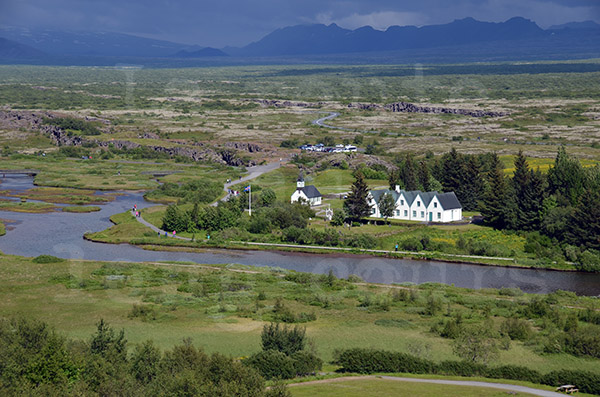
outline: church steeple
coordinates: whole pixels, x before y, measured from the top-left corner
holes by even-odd
[[[305,184],[303,175],[303,171],[301,170],[298,177],[297,182],[297,189],[301,189],[305,187]]]

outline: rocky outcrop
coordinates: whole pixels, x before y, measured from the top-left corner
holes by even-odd
[[[421,106],[406,102],[397,102],[381,106],[383,105],[376,104],[352,103],[348,105],[348,108],[356,108],[362,110],[379,110],[383,109],[394,112],[428,113],[439,114],[453,114],[464,115],[474,117],[499,117],[508,115],[508,113],[503,112],[499,112],[479,110],[458,109],[454,108],[439,107]]]
[[[275,100],[257,99],[253,101],[257,103],[264,107],[274,107],[278,108],[287,107],[299,107],[303,108],[314,107],[319,107],[323,106],[326,102],[318,102],[314,103],[308,102],[298,102]]]
[[[7,129],[14,129],[25,128],[29,130],[36,130],[48,136],[58,146],[80,146],[86,144],[91,144],[106,149],[110,147],[131,150],[143,146],[137,143],[125,140],[113,140],[107,141],[71,134],[64,130],[55,126],[43,123],[45,118],[60,117],[54,114],[46,112],[4,111],[0,109],[0,128]],[[204,143],[194,143],[192,147],[186,145],[186,142],[181,142],[182,146],[167,147],[158,145],[142,145],[149,149],[161,153],[165,153],[171,157],[180,156],[192,159],[194,161],[204,161],[225,164],[232,166],[252,166],[257,164],[254,160],[239,157],[238,150],[250,153],[260,152],[264,150],[261,146],[253,143],[235,142],[228,142],[225,148],[212,146]],[[157,134],[147,132],[139,137],[147,139],[160,139]],[[102,119],[92,118],[86,118],[86,120],[97,121],[102,121]]]
[[[224,146],[238,150],[246,151],[250,153],[261,152],[263,151],[263,148],[257,144],[253,143],[237,142],[227,142]]]
[[[159,135],[155,133],[150,132],[146,132],[142,134],[139,134],[138,136],[139,138],[144,139],[160,139]]]
[[[382,106],[378,104],[372,104],[354,103],[350,103],[347,108],[357,108],[361,110],[378,110],[382,109]]]
[[[393,112],[404,112],[425,113],[448,114],[456,114],[477,117],[500,117],[508,114],[503,112],[498,112],[478,110],[457,109],[451,108],[421,106],[405,102],[398,102],[390,104],[384,106],[384,108]]]

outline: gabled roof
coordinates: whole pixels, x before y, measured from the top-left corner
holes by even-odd
[[[462,208],[462,207],[454,192],[447,192],[449,193],[438,194],[437,197],[440,203],[441,207],[445,210],[454,209],[458,209]]]
[[[323,196],[321,194],[315,186],[311,185],[310,185],[299,189],[298,190],[302,191],[306,196],[308,198],[315,198]]]
[[[419,191],[407,191],[401,190],[400,193],[405,197],[408,206],[411,206],[414,201],[416,198],[421,192]]]
[[[441,207],[445,210],[462,208],[462,207],[454,192],[442,193],[434,192],[408,191],[400,190],[400,192],[396,192],[395,190],[382,189],[380,190],[371,190],[370,194],[378,204],[380,199],[385,193],[390,193],[396,202],[397,202],[401,195],[403,196],[409,207],[413,204],[417,197],[421,198],[424,207],[427,208],[433,199],[436,197],[440,203]]]
[[[434,191],[435,192],[421,192],[420,195],[423,201],[424,207],[428,207],[434,197],[439,196],[439,194],[438,193]]]
[[[370,193],[375,201],[379,204],[379,202],[383,196],[383,195],[387,193],[392,195],[394,202],[396,202],[400,196],[400,194],[393,190],[383,189],[379,190],[371,190]]]

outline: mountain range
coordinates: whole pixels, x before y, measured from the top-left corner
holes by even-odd
[[[483,22],[470,18],[460,19],[446,24],[422,26],[392,26],[382,31],[366,26],[353,30],[342,28],[335,24],[326,25],[320,24],[291,26],[278,29],[259,40],[240,48],[230,47],[219,49],[189,45],[120,33],[102,32],[86,32],[0,27],[0,62],[12,59],[34,59],[39,63],[66,56],[74,64],[85,59],[108,57],[116,58],[145,59],[168,58],[172,59],[227,58],[234,62],[242,63],[251,58],[256,59],[293,57],[300,60],[345,57],[373,57],[417,60],[425,55],[430,58],[434,54],[445,59],[455,57],[458,61],[463,53],[471,60],[512,59],[516,56],[534,59],[586,58],[600,57],[600,25],[592,21],[574,22],[542,29],[533,21],[518,16],[501,23]]]

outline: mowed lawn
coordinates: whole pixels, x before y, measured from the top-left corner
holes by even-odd
[[[329,380],[324,383],[312,383],[295,385],[289,388],[293,397],[310,397],[314,396],[335,397],[358,397],[405,396],[436,397],[440,396],[449,397],[494,397],[507,396],[508,391],[481,387],[461,386],[438,384],[429,384],[383,379],[366,379],[358,377],[356,379],[334,380]],[[531,396],[533,394],[517,393],[510,395]]]

